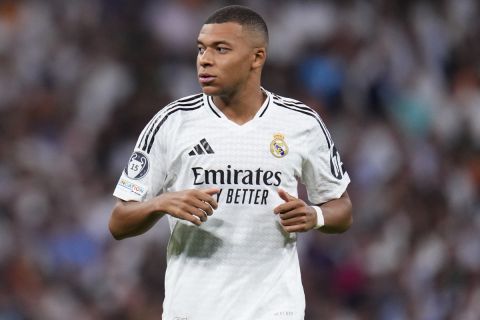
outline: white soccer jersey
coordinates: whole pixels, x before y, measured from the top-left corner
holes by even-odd
[[[171,232],[167,253],[167,267],[165,281],[164,320],[304,320],[305,301],[296,247],[296,235],[284,232],[273,209],[284,201],[278,196],[277,189],[282,188],[295,197],[298,177],[306,184],[310,202],[319,204],[341,196],[350,181],[327,129],[317,113],[300,102],[265,91],[268,97],[253,119],[242,126],[232,122],[215,106],[211,97],[201,94],[180,99],[163,108],[147,125],[140,135],[134,151],[114,191],[115,196],[124,200],[144,201],[163,193],[195,188],[220,187],[222,192],[214,196],[218,201],[218,209],[199,227],[189,222],[168,216]]]

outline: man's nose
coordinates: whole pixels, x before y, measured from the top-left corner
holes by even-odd
[[[213,64],[213,56],[211,50],[208,48],[201,53],[200,52],[198,57],[200,66],[205,67]]]

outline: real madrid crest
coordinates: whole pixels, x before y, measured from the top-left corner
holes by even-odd
[[[270,145],[270,150],[273,156],[278,157],[276,158],[281,158],[287,155],[289,149],[287,144],[286,144],[284,135],[280,133],[276,133]]]

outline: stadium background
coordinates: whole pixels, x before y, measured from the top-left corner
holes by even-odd
[[[404,1],[271,1],[237,1],[258,10],[266,18],[271,34],[270,56],[264,74],[264,85],[269,90],[304,101],[320,113],[330,129],[353,181],[349,190],[354,206],[354,225],[345,235],[329,236],[313,232],[300,235],[299,250],[307,299],[307,320],[406,319],[478,319],[480,315],[480,71],[480,4],[474,0]],[[110,319],[158,319],[161,309],[168,229],[163,221],[144,236],[116,243],[107,232],[107,221],[114,201],[111,194],[142,127],[161,106],[183,95],[200,92],[195,77],[196,36],[204,18],[216,8],[233,2],[192,0],[174,1],[133,0],[2,0],[0,6],[0,320],[41,319],[57,320]]]

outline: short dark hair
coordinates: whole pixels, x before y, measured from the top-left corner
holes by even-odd
[[[238,5],[231,5],[222,8],[216,11],[207,18],[204,24],[217,24],[221,23],[234,22],[251,29],[252,30],[258,32],[262,35],[267,45],[269,39],[267,26],[264,20],[261,15],[249,8],[244,6]]]

